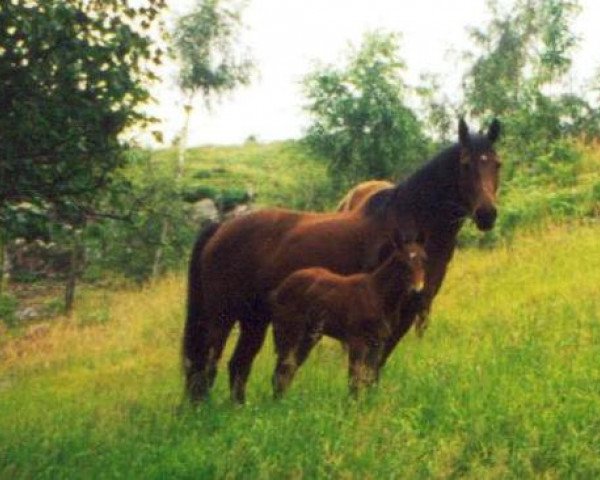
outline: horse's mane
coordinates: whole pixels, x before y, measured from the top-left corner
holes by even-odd
[[[395,187],[388,188],[385,188],[374,193],[367,201],[364,208],[365,213],[369,216],[379,218],[383,218],[392,202],[394,195]]]
[[[381,190],[369,198],[365,206],[365,214],[374,217],[381,217],[391,208],[409,209],[415,211],[425,212],[427,217],[450,217],[454,219],[462,212],[460,195],[458,183],[458,158],[460,154],[460,145],[457,143],[443,150],[405,179],[397,183],[395,187]]]

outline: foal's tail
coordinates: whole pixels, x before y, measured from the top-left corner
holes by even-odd
[[[190,260],[188,274],[188,284],[187,315],[183,335],[182,350],[186,384],[186,392],[192,400],[198,400],[207,393],[207,387],[202,378],[205,360],[205,325],[206,319],[203,308],[203,301],[201,271],[201,257],[205,246],[219,228],[220,223],[210,221],[200,232],[194,246]]]

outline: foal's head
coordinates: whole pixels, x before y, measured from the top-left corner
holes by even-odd
[[[409,287],[411,291],[421,292],[425,285],[425,272],[426,254],[424,249],[420,243],[412,241],[414,242],[406,243],[399,249],[399,254],[401,255],[403,262],[410,268],[410,282]]]
[[[464,120],[460,118],[459,126],[460,164],[459,184],[465,206],[480,230],[485,231],[492,229],[495,223],[497,212],[495,204],[498,185],[499,170],[501,163],[497,154],[493,147],[500,134],[500,124],[497,118],[493,120],[486,134],[470,134],[468,126]]]
[[[396,232],[390,240],[388,255],[395,257],[397,262],[401,264],[403,269],[408,271],[408,284],[407,286],[409,290],[419,292],[424,288],[426,275],[426,264],[427,256],[423,244],[423,240],[416,229],[408,229],[401,232]]]

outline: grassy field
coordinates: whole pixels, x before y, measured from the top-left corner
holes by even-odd
[[[249,385],[249,404],[241,408],[230,405],[224,372],[219,375],[211,402],[194,411],[180,407],[182,388],[179,360],[185,281],[182,276],[172,276],[141,290],[116,292],[107,297],[89,295],[75,317],[0,343],[0,478],[333,478],[508,478],[600,478],[600,224],[581,224],[552,228],[516,238],[512,245],[491,250],[463,250],[456,255],[441,293],[436,302],[430,329],[421,341],[410,333],[395,351],[378,388],[356,402],[347,397],[345,360],[337,343],[324,342],[314,352],[283,402],[271,400],[270,380],[274,359],[270,341],[259,355]]]

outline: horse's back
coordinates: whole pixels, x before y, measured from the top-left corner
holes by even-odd
[[[356,230],[352,215],[330,213],[326,214],[306,213],[280,209],[269,209],[251,213],[224,223],[207,244],[202,257],[203,275],[206,279],[206,297],[209,302],[226,302],[230,305],[251,302],[256,298],[262,298],[292,272],[303,268],[321,266],[347,273],[358,270],[358,263],[353,259],[359,252],[356,239],[347,240],[348,235],[353,236]]]
[[[394,184],[386,180],[371,180],[360,183],[350,190],[340,202],[335,210],[340,212],[353,211],[359,208],[375,193],[381,190],[393,187]]]
[[[284,305],[307,299],[309,293],[322,276],[327,274],[327,270],[321,267],[311,267],[294,271],[283,280],[274,290],[271,296],[272,300],[279,304]]]

